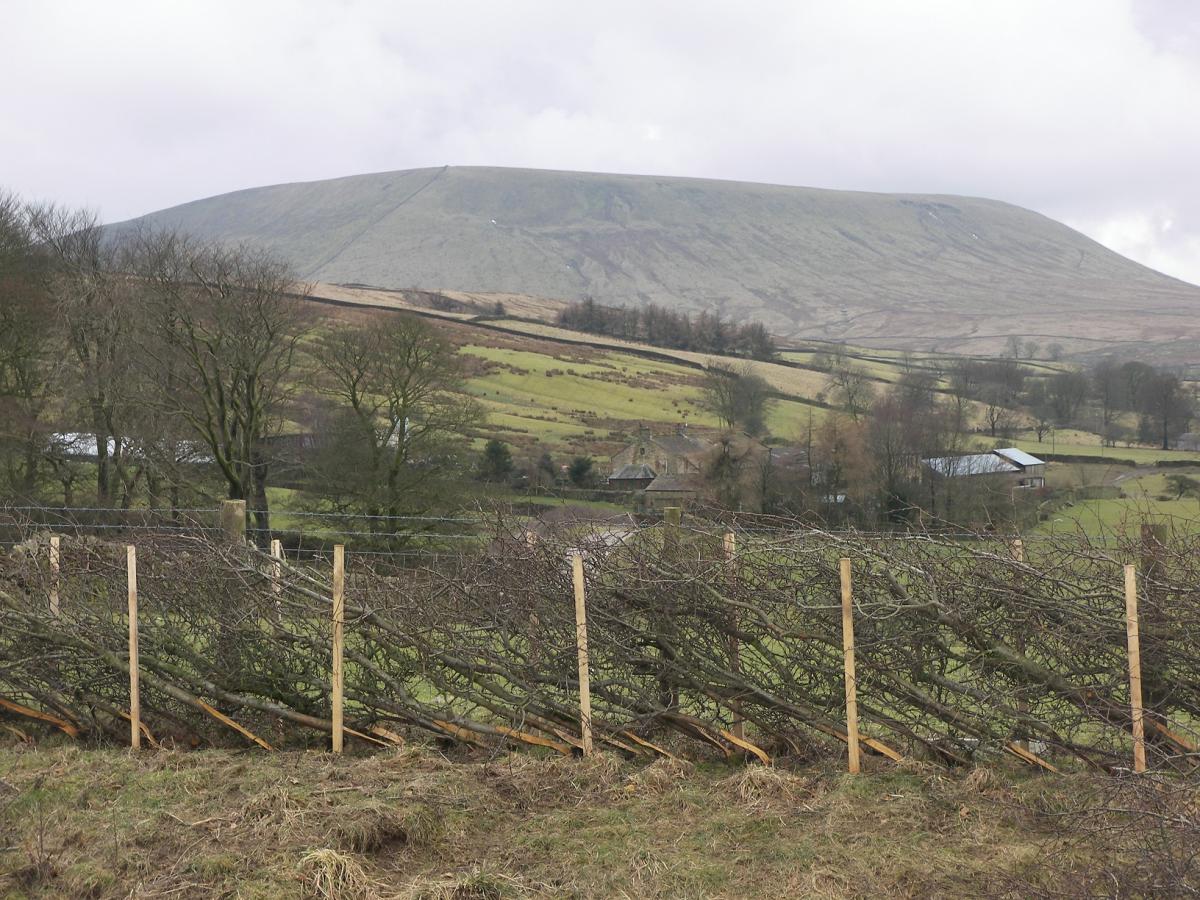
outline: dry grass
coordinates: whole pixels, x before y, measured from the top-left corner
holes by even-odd
[[[304,876],[304,885],[308,894],[321,900],[352,900],[374,896],[374,886],[357,861],[352,857],[333,849],[323,848],[309,851],[300,859],[300,868]]]
[[[858,778],[845,775],[833,760],[796,769],[663,759],[635,764],[604,753],[587,760],[513,753],[494,758],[448,758],[429,747],[409,746],[395,752],[340,759],[317,753],[200,752],[143,754],[46,746],[39,750],[0,747],[0,896],[65,897],[271,897],[492,898],[543,896],[729,897],[759,895],[838,897],[866,895],[976,896],[1001,883],[1054,888],[1064,815],[1087,790],[1093,776],[1039,777],[1018,769],[976,769],[957,774],[922,766],[911,771],[882,763]],[[1074,872],[1089,864],[1087,844],[1073,844],[1069,861]]]
[[[753,809],[763,809],[779,804],[795,803],[816,793],[813,780],[778,768],[754,765],[750,766],[720,782],[720,787],[731,795],[738,803]]]

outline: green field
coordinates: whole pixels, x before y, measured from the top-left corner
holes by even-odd
[[[720,423],[701,406],[700,373],[692,367],[646,359],[630,353],[556,347],[553,355],[540,351],[466,344],[461,352],[488,363],[487,371],[470,378],[467,389],[483,403],[488,413],[488,431],[527,452],[539,451],[586,453],[606,457],[617,451],[639,423],[662,427],[685,423],[715,430]],[[771,404],[767,423],[771,433],[786,438],[798,438],[810,411],[821,416],[821,408],[791,400],[777,400]]]
[[[1102,446],[1098,435],[1074,429],[1060,429],[1055,435],[1040,442],[1029,432],[1020,433],[1011,444],[1035,455],[1042,454],[1053,454],[1103,457],[1134,462],[1140,465],[1152,465],[1160,461],[1194,461],[1200,464],[1200,453],[1176,450],[1163,450],[1159,448],[1118,446],[1112,447]]]
[[[1173,529],[1192,534],[1200,532],[1200,500],[1190,497],[1176,499],[1168,483],[1169,472],[1133,470],[1124,467],[1100,466],[1071,466],[1061,463],[1057,478],[1063,485],[1084,483],[1088,485],[1106,485],[1124,496],[1080,500],[1055,510],[1038,530],[1054,533],[1081,531],[1093,535],[1136,532],[1144,521],[1149,520],[1169,524]],[[1200,474],[1199,463],[1196,470],[1184,470],[1191,478]]]

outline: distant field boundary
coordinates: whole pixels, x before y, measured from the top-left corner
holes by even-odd
[[[1077,454],[1037,453],[1039,457],[1048,462],[1054,462],[1084,464],[1112,465],[1132,468],[1153,466],[1159,468],[1177,468],[1200,467],[1200,459],[1191,458],[1187,459],[1161,459],[1150,462],[1138,462],[1131,459],[1097,455]]]
[[[1076,454],[1038,453],[1039,458],[1049,462],[1098,464],[1103,465],[1111,465],[1134,468],[1145,463],[1139,464],[1135,460],[1096,455]],[[1189,465],[1199,465],[1197,461],[1189,461]]]
[[[702,363],[672,355],[669,351],[662,351],[616,344],[599,339],[575,338],[531,333],[477,318],[460,318],[430,310],[391,307],[307,294],[302,298],[319,303],[354,309],[369,309],[395,313],[409,313],[431,319],[472,327],[536,341],[543,341],[568,346],[575,346],[627,355],[704,372],[706,368]],[[772,389],[773,397],[823,409],[834,410],[839,408],[824,401]],[[769,364],[821,372],[818,368],[784,360],[769,360]],[[739,361],[746,357],[711,355],[715,358]],[[887,383],[884,379],[872,375],[872,379]]]

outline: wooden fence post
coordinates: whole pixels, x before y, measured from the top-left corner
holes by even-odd
[[[668,671],[670,664],[674,662],[673,651],[668,651],[666,647],[673,647],[676,630],[669,614],[659,612],[654,618],[653,629],[658,645],[658,655],[662,667],[658,678],[659,688],[659,704],[665,709],[673,709],[679,706],[679,696],[678,689]],[[679,532],[682,520],[682,507],[665,507],[663,511],[663,529],[662,560],[668,567],[677,562],[677,553],[681,545]]]
[[[731,622],[734,632],[729,639],[729,662],[731,671],[740,676],[740,646],[737,634],[739,616],[735,608],[731,613]],[[723,538],[723,550],[731,585],[736,585],[736,535],[732,532],[726,532]],[[731,699],[730,706],[733,716],[731,731],[734,736],[741,740],[745,740],[745,730],[740,699]]]
[[[127,587],[128,603],[130,710],[131,736],[131,749],[138,750],[141,746],[140,695],[139,670],[138,621],[138,597],[136,551],[135,545],[127,545]]]
[[[860,770],[860,756],[857,711],[853,621],[853,606],[851,572],[851,562],[849,558],[841,558],[839,564],[841,592],[846,706],[848,756],[848,772],[856,775]]]
[[[281,583],[282,575],[282,570],[283,550],[281,540],[277,539],[272,539],[271,544],[271,576],[272,590],[277,602],[282,589]]]
[[[246,527],[246,500],[222,500],[219,517],[219,525],[228,540],[239,543],[245,541]]]
[[[1124,575],[1130,692],[1131,718],[1133,739],[1134,771],[1140,773],[1146,771],[1146,758],[1142,696],[1141,664],[1137,599],[1137,580],[1136,567],[1130,564],[1124,566]]]
[[[572,567],[575,607],[577,649],[582,752],[585,757],[592,755],[593,747],[589,660],[584,571],[582,554],[577,551],[572,554]]]
[[[60,538],[57,534],[49,537],[49,562],[51,582],[49,596],[49,607],[51,615],[55,618],[59,618],[60,614]]]
[[[343,750],[344,735],[343,722],[344,681],[343,660],[344,623],[345,614],[344,601],[344,582],[345,578],[344,545],[339,544],[334,546],[332,588],[332,617],[333,621],[332,640],[332,695],[331,699],[332,751],[340,754]]]
[[[1014,642],[1016,650],[1023,656],[1026,651],[1026,630],[1024,626],[1024,621],[1018,622]],[[1012,541],[1011,550],[1013,560],[1018,563],[1025,563],[1025,553],[1022,539],[1018,537]],[[1019,696],[1016,701],[1016,709],[1018,713],[1023,715],[1028,713],[1029,707],[1028,701]],[[1029,747],[1028,739],[1021,733],[1022,726],[1018,724],[1018,736],[1016,742],[1020,748],[1027,751]],[[1022,589],[1022,582],[1018,573],[1016,584],[1019,593]]]

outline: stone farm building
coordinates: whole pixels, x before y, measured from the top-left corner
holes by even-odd
[[[644,427],[640,427],[634,441],[612,458],[612,472],[607,482],[615,489],[645,492],[647,503],[653,507],[676,505],[696,498],[702,486],[704,465],[716,445],[688,431],[687,425],[682,425],[670,433],[656,434]]]

